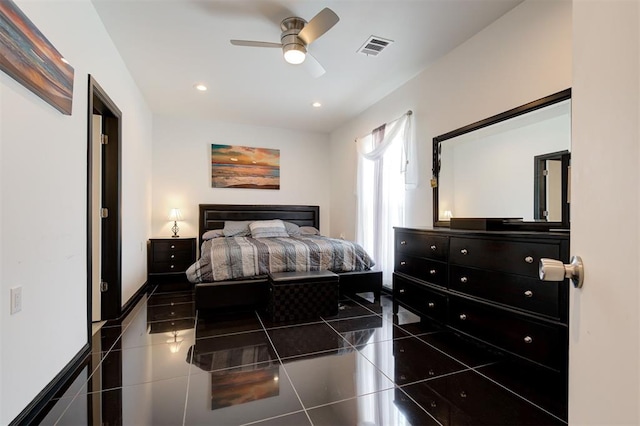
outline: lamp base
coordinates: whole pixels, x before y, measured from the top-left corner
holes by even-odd
[[[179,238],[178,231],[179,231],[179,227],[177,225],[177,221],[174,221],[174,224],[172,228],[170,229],[173,231],[174,235],[172,235],[172,238]]]

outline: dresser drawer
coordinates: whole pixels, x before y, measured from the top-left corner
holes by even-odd
[[[401,230],[396,230],[395,239],[395,247],[396,253],[402,253],[414,256],[446,261],[448,253],[448,237],[439,236],[427,233],[420,233]]]
[[[501,272],[518,274],[537,278],[540,258],[560,259],[560,248],[558,244],[509,241],[493,239],[481,239],[452,237],[450,241],[450,247],[449,262],[453,264],[493,270]]]
[[[558,319],[567,316],[560,312],[561,289],[567,284],[563,282],[547,282],[524,276],[507,274],[485,270],[451,265],[450,270],[450,277],[449,288],[463,293],[524,310]]]
[[[456,297],[450,297],[450,315],[449,322],[452,327],[486,342],[500,347],[505,350],[536,362],[558,370],[563,367],[567,352],[566,328],[559,325],[547,324],[532,321],[512,313]]]
[[[408,306],[417,311],[436,320],[444,322],[446,320],[447,306],[447,296],[432,289],[424,285],[416,283],[395,274],[393,275],[393,291],[395,300],[402,304]]]
[[[397,253],[395,261],[395,271],[420,279],[439,286],[446,287],[447,275],[447,267],[446,263],[416,257],[404,254],[405,253]]]
[[[153,257],[154,261],[190,260],[192,255],[192,249],[190,241],[156,241],[153,245]]]
[[[150,266],[150,273],[178,273],[185,272],[190,265],[190,263],[185,261],[178,261],[176,262],[153,262]]]

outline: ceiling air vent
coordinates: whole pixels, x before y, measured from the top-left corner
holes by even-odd
[[[384,39],[380,37],[375,36],[371,36],[362,46],[357,52],[364,54],[368,56],[376,56],[384,50],[388,46],[393,43],[393,40]]]

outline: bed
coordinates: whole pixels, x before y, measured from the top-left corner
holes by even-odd
[[[300,205],[247,205],[201,204],[199,208],[199,246],[202,252],[198,260],[190,269],[190,280],[195,281],[196,307],[201,312],[217,310],[234,310],[242,308],[261,308],[266,305],[268,293],[268,271],[262,266],[259,271],[255,270],[246,277],[233,272],[244,268],[226,264],[225,269],[227,273],[209,274],[201,271],[195,272],[200,262],[205,263],[204,259],[212,249],[202,238],[208,231],[223,230],[226,221],[265,221],[277,219],[302,227],[311,227],[319,229],[319,207]],[[340,277],[339,284],[341,294],[351,294],[363,292],[373,292],[375,300],[379,299],[382,287],[381,272],[372,270],[366,265],[359,264],[356,271],[335,271]],[[237,247],[252,243],[252,238],[240,238],[232,244]],[[287,270],[286,268],[305,268],[299,265],[287,266],[277,262],[273,262],[278,271]],[[316,236],[303,235],[302,238],[290,239],[297,244],[302,243],[298,240],[313,240]],[[322,240],[326,245],[347,243],[340,240],[329,242]],[[227,245],[222,241],[216,241],[217,246]],[[326,261],[314,267],[326,267]],[[275,240],[269,243],[276,244]]]

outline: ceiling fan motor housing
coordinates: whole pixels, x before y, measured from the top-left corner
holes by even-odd
[[[281,43],[283,47],[283,52],[285,53],[290,50],[297,50],[306,53],[306,45],[298,36],[299,32],[304,28],[308,21],[298,17],[290,17],[284,19],[281,23],[282,34],[281,37]]]

